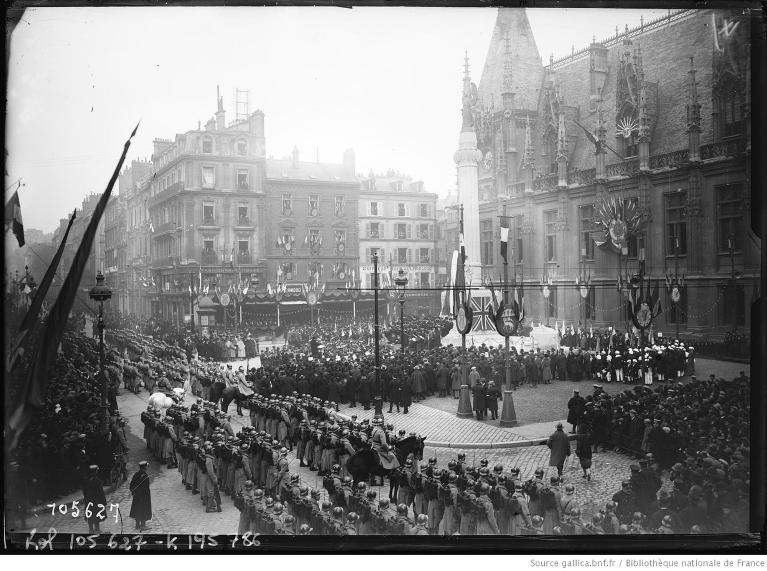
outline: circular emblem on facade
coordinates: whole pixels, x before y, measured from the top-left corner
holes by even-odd
[[[679,289],[676,285],[672,288],[671,295],[671,299],[674,303],[678,303],[679,302],[681,298],[681,294]]]
[[[223,293],[220,299],[221,304],[225,306],[229,305],[230,301],[230,297],[228,293]]]
[[[626,224],[622,220],[616,219],[612,219],[609,226],[609,231],[610,237],[612,241],[616,246],[620,246],[623,244],[626,234]]]
[[[346,275],[344,271],[343,270],[339,272],[338,277],[338,278],[344,280]]]
[[[652,320],[652,312],[649,306],[646,302],[642,302],[638,311],[637,310],[636,319],[641,328],[645,328],[649,326]]]
[[[588,296],[589,290],[588,292],[588,287],[584,285],[581,285],[580,288],[580,294],[583,299],[586,299]]]
[[[548,299],[550,296],[550,289],[548,285],[544,285],[543,288],[543,294],[546,299]]]
[[[456,320],[457,326],[459,332],[465,332],[467,325],[467,319],[465,309],[462,305],[459,309]]]
[[[308,293],[306,298],[309,305],[314,305],[316,304],[318,300],[316,292],[312,291]]]
[[[290,251],[292,248],[292,246],[290,242],[286,242],[285,245],[285,249],[286,251]]]
[[[343,243],[339,243],[338,246],[338,250],[340,253],[344,252],[345,246]]]
[[[318,214],[318,213],[317,209],[312,209],[311,214],[312,217],[316,217]]]

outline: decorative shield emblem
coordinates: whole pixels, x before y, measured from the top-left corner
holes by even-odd
[[[345,248],[344,244],[343,243],[339,243],[337,248],[340,253],[343,253]]]
[[[625,223],[621,220],[617,219],[613,219],[610,223],[609,228],[609,233],[611,240],[616,246],[621,247],[623,244],[625,239],[627,228]]]
[[[679,302],[681,298],[681,294],[678,286],[676,285],[672,287],[671,294],[671,299],[674,303],[678,303]]]
[[[584,285],[581,285],[579,289],[580,294],[583,299],[586,299],[588,296],[589,290],[588,292],[588,287]]]
[[[227,293],[223,293],[220,299],[221,304],[225,306],[229,305],[231,300],[229,294]]]
[[[342,280],[345,279],[346,274],[345,273],[343,270],[339,272],[338,277],[338,278]]]
[[[467,318],[465,309],[462,305],[459,309],[456,320],[457,328],[459,332],[465,332],[467,328]]]
[[[637,312],[636,317],[637,322],[642,329],[647,328],[650,324],[652,320],[652,312],[649,306],[646,302],[642,302]]]
[[[286,242],[284,246],[286,251],[290,251],[292,248],[292,246],[290,242]]]
[[[501,324],[500,322],[501,327],[499,328],[501,333],[505,336],[512,336],[517,329],[518,321],[515,312],[510,308],[506,308],[500,318]]]
[[[309,305],[314,305],[316,304],[318,300],[316,292],[312,291],[307,294],[306,298]]]
[[[543,294],[546,299],[548,299],[550,296],[550,289],[548,285],[544,285],[543,288]]]

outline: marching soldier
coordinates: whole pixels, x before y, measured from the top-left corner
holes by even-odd
[[[440,499],[444,509],[439,528],[440,535],[453,535],[459,530],[460,522],[460,512],[458,508],[458,499],[459,491],[456,485],[458,477],[454,472],[449,472],[447,479],[447,484],[441,484],[439,491]]]
[[[393,528],[393,535],[411,535],[412,527],[412,522],[408,517],[408,506],[401,502],[397,507],[397,514],[394,519]]]
[[[249,509],[249,504],[253,503],[254,493],[252,481],[249,480],[244,483],[244,488],[242,492],[238,493],[235,497],[235,505],[240,511],[238,530],[238,534],[241,535],[250,530]]]
[[[349,429],[344,429],[338,444],[338,455],[341,473],[344,477],[350,475],[346,467],[349,458],[355,453],[355,449],[352,445],[349,439],[350,433]]]
[[[499,531],[495,516],[493,505],[489,497],[490,488],[489,484],[482,482],[479,489],[480,494],[476,501],[477,508],[477,520],[476,535],[497,535]]]
[[[358,535],[357,528],[359,522],[359,518],[358,514],[354,512],[347,513],[347,520],[346,524],[343,528],[343,535]]]
[[[508,527],[508,535],[522,535],[526,534],[524,530],[531,525],[531,513],[529,508],[528,499],[521,483],[517,483],[509,501],[509,509],[510,517]],[[540,518],[542,524],[544,519],[539,516],[533,516]]]
[[[212,445],[206,449],[205,462],[205,469],[207,476],[207,497],[206,512],[222,512],[218,473],[216,473],[216,467],[215,458]]]
[[[298,436],[296,448],[296,456],[300,461],[300,467],[306,467],[305,456],[307,452],[308,444],[311,440],[312,434],[307,421],[305,420],[301,420],[298,430]]]
[[[251,503],[249,529],[252,533],[257,534],[262,533],[262,528],[263,514],[266,508],[264,493],[263,489],[256,489],[253,494],[252,502]]]

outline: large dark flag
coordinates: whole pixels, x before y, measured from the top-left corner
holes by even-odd
[[[19,247],[23,247],[25,244],[24,231],[19,198],[17,189],[13,194],[5,206],[5,217],[6,231],[10,227],[17,239]]]
[[[126,142],[122,153],[105,190],[96,206],[58,297],[50,312],[45,329],[40,337],[32,354],[31,367],[16,404],[16,408],[9,420],[8,426],[12,432],[11,449],[15,447],[20,435],[31,420],[32,413],[31,408],[40,409],[43,405],[49,377],[49,372],[55,361],[59,345],[85,268],[93,246],[98,227],[123,164],[132,139],[138,128],[138,123]]]

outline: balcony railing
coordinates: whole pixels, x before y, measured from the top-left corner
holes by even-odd
[[[595,167],[590,169],[573,169],[568,174],[568,183],[580,186],[584,186],[592,184],[595,182]]]
[[[419,259],[420,263],[427,264],[431,263],[431,260],[429,256],[428,255],[426,256],[420,256]]]
[[[215,226],[217,225],[215,219],[215,217],[203,217],[202,225],[205,226]]]
[[[218,265],[218,256],[214,250],[204,249],[201,252],[201,264],[206,265]]]
[[[252,257],[250,253],[248,252],[238,252],[237,256],[236,257],[236,262],[239,264],[251,264],[252,262]]]
[[[606,166],[606,177],[609,178],[620,176],[630,176],[638,172],[639,172],[639,161],[637,158],[632,160],[627,160],[609,165]]]
[[[650,169],[658,169],[668,167],[675,167],[681,164],[689,162],[689,149],[684,149],[660,155],[650,156]]]
[[[507,185],[507,194],[510,196],[521,196],[524,194],[525,186],[525,181],[520,181]]]
[[[371,239],[379,239],[380,237],[380,233],[377,231],[370,231],[368,237]]]
[[[745,142],[743,138],[738,138],[700,146],[700,156],[701,160],[705,160],[717,157],[722,157],[735,156],[745,151]]]
[[[238,217],[236,225],[239,226],[251,226],[251,222],[249,218],[247,217]]]
[[[557,173],[550,173],[539,177],[534,180],[534,190],[539,192],[550,191],[557,189],[558,177]]]

